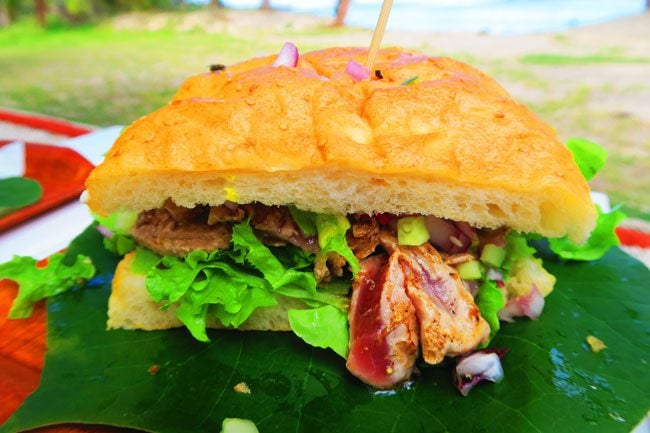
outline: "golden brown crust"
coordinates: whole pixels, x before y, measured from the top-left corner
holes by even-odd
[[[186,81],[170,104],[132,124],[121,136],[107,155],[107,160],[93,172],[87,183],[92,210],[104,215],[121,207],[137,211],[160,206],[169,196],[178,204],[190,206],[196,203],[219,204],[228,199],[242,202],[255,200],[270,204],[292,203],[313,211],[423,213],[467,221],[477,226],[496,227],[504,225],[549,236],[568,235],[576,241],[584,240],[595,224],[595,214],[586,183],[574,163],[570,152],[559,142],[553,130],[523,106],[514,101],[494,80],[468,65],[451,59],[430,57],[393,48],[380,51],[376,66],[383,77],[354,83],[343,71],[350,57],[362,63],[366,50],[337,48],[303,54],[298,68],[272,67],[273,56],[248,61],[219,72],[199,75]],[[411,77],[418,77],[411,85],[399,85]]]

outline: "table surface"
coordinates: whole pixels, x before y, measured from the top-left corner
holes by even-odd
[[[0,285],[0,390],[0,425],[18,408],[22,402],[38,385],[43,365],[45,349],[46,314],[44,302],[39,302],[30,318],[21,320],[7,320],[7,314],[17,291],[17,285],[9,280],[1,280]],[[44,433],[112,433],[122,432],[126,430],[103,426],[88,426],[61,425],[38,429],[33,431]]]
[[[43,365],[45,349],[46,315],[45,302],[38,302],[31,318],[20,320],[7,320],[7,314],[17,291],[17,285],[9,280],[1,280],[0,285],[0,391],[0,425],[15,411],[22,402],[38,385]],[[0,233],[0,263],[9,260],[14,254],[43,258],[63,248],[93,220],[86,207],[75,201],[54,210],[4,232]],[[104,154],[122,130],[122,126],[114,126],[92,132],[83,136],[61,141],[59,146],[72,148],[95,165],[102,161]],[[127,430],[103,426],[85,426],[61,425],[34,430],[38,432],[75,433],[110,433],[123,432]]]

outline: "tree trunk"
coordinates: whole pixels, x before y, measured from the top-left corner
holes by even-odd
[[[262,10],[267,11],[271,10],[271,5],[270,0],[263,0],[261,5],[260,8]]]
[[[0,3],[0,27],[7,27],[10,23],[8,14],[5,3]]]
[[[18,0],[7,0],[5,1],[0,3],[0,4],[4,3],[5,5],[5,11],[8,22],[8,23],[12,23],[16,20],[18,12]]]
[[[34,8],[37,22],[41,28],[46,26],[46,20],[47,4],[46,0],[34,0]]]
[[[336,11],[336,16],[334,21],[333,26],[338,27],[343,26],[345,21],[346,16],[350,5],[350,0],[338,0]]]

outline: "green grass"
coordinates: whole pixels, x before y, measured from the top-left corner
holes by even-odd
[[[231,35],[209,34],[200,31],[176,32],[170,30],[156,31],[116,31],[104,26],[90,26],[41,30],[23,22],[0,32],[0,67],[3,77],[3,84],[0,93],[0,105],[35,111],[102,126],[118,123],[127,123],[165,104],[186,77],[208,70],[211,63],[228,64],[275,49],[261,41],[253,41]]]
[[[583,105],[588,101],[592,92],[591,88],[586,85],[581,85],[575,89],[558,99],[553,99],[541,101],[530,102],[528,105],[533,111],[543,116],[548,116],[562,110],[574,109]]]
[[[534,53],[525,55],[519,57],[519,61],[524,64],[548,66],[571,65],[617,64],[639,64],[650,63],[650,58],[630,57],[615,54],[601,53],[580,56],[572,55],[544,53]]]
[[[522,84],[531,89],[548,90],[552,85],[552,83],[536,74],[529,68],[521,67],[514,67],[508,64],[510,62],[500,61],[495,61],[486,67],[486,71],[495,78],[500,81],[505,79],[511,82],[517,82]]]

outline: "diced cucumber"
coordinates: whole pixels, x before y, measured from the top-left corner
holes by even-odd
[[[415,216],[413,217],[404,217],[399,219],[397,224],[398,232],[398,244],[400,245],[419,246],[429,240],[429,233],[426,226],[424,216]]]
[[[476,280],[482,278],[482,271],[480,262],[476,260],[470,260],[472,261],[465,262],[457,266],[457,270],[460,277],[465,280]]]
[[[484,263],[492,266],[497,268],[501,266],[505,258],[506,254],[506,249],[493,244],[486,244],[483,248],[483,250],[481,254],[480,261]]]
[[[259,432],[256,426],[252,421],[247,419],[233,418],[225,418],[222,424],[222,428],[221,433],[259,433]]]

